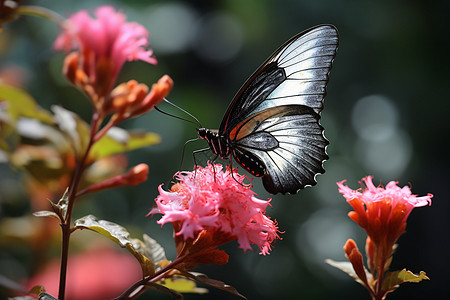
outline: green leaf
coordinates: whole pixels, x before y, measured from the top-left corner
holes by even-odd
[[[166,255],[163,247],[153,239],[146,234],[143,235],[143,239],[145,246],[144,251],[142,254],[149,258],[149,259],[155,263],[155,269],[158,270],[162,267],[158,265],[158,263],[163,261],[167,261]]]
[[[397,288],[399,284],[406,282],[418,283],[419,282],[423,280],[429,280],[429,277],[427,277],[425,272],[421,271],[419,275],[417,275],[405,269],[402,270],[390,272],[386,273],[385,277],[383,281],[383,287],[382,285],[383,290],[388,291],[392,291]]]
[[[90,153],[93,158],[97,159],[108,156],[122,153],[137,149],[148,146],[154,145],[160,143],[161,137],[155,133],[135,132],[127,131],[123,129],[116,127],[112,127],[107,133],[94,144],[92,148]]]
[[[145,243],[137,239],[130,238],[130,233],[123,227],[115,223],[104,220],[98,220],[94,215],[89,215],[75,221],[75,228],[84,229],[88,229],[101,234],[107,237],[122,247],[127,249],[132,254],[133,254],[140,264],[143,273],[143,277],[152,276],[155,272],[154,263],[142,253],[145,247]]]
[[[193,280],[181,277],[171,277],[173,278],[164,279],[164,282],[158,282],[162,284],[166,287],[172,290],[174,290],[181,293],[191,293],[204,294],[209,292],[206,288],[201,288],[197,287],[195,282]]]
[[[38,106],[35,100],[27,93],[24,90],[4,84],[5,83],[0,83],[0,102],[6,102],[7,106],[6,110],[11,117],[16,120],[20,117],[26,117],[36,119],[48,124],[52,124],[54,123],[52,114]]]
[[[142,284],[144,285],[150,289],[151,289],[168,294],[177,299],[183,299],[183,295],[174,290],[168,288],[160,284],[151,282],[146,282]],[[135,295],[139,295],[145,291],[147,289],[141,289],[140,291],[136,291],[137,294]],[[139,290],[142,287],[138,287]]]
[[[126,248],[138,261],[141,267],[144,279],[147,276],[152,276],[155,272],[155,265],[153,261],[152,261],[143,254],[141,249],[143,248],[144,244],[143,242],[138,239],[130,239],[130,243],[126,244]]]
[[[364,286],[366,286],[365,284],[359,277],[354,270],[352,265],[351,262],[343,261],[345,262],[338,262],[330,259],[326,259],[325,262],[330,265],[341,270],[350,276],[357,282]],[[365,269],[367,268],[364,268],[366,275],[368,281],[371,282],[372,274]]]
[[[94,215],[88,215],[79,219],[74,222],[75,227],[83,229],[89,229],[99,233],[107,237],[112,240],[123,248],[125,248],[128,243],[131,243],[130,236],[129,232],[123,227],[115,223],[109,221],[103,220],[98,220]]]
[[[39,285],[35,285],[37,286],[33,286],[30,290],[29,293],[33,293],[34,294],[39,295],[46,292],[45,288],[43,287],[45,286]]]
[[[233,287],[223,282],[218,280],[212,279],[203,274],[199,273],[191,272],[180,271],[180,273],[184,276],[195,280],[206,285],[222,290],[237,296],[241,298],[242,299],[247,299],[246,297],[241,294]]]
[[[33,215],[37,217],[54,217],[58,219],[58,220],[60,219],[58,215],[54,212],[50,211],[44,211],[46,210],[42,211],[33,212]]]
[[[15,87],[9,86],[3,83],[0,83],[0,121],[1,125],[0,136],[0,149],[8,152],[15,148],[20,139],[16,130],[18,120],[22,117],[30,118],[38,122],[50,124],[54,123],[52,114],[49,112],[39,107],[33,98],[23,90]]]
[[[54,118],[59,128],[69,136],[73,146],[75,150],[78,155],[82,155],[86,151],[90,138],[90,126],[76,114],[57,105],[53,105],[52,110],[54,113]]]

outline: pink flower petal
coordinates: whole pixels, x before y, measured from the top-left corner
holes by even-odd
[[[349,216],[365,230],[372,241],[376,246],[377,251],[381,253],[377,257],[382,261],[377,264],[383,263],[391,254],[393,246],[401,234],[405,231],[407,218],[414,208],[431,204],[432,195],[418,197],[412,194],[410,188],[406,186],[401,188],[393,181],[389,182],[385,188],[381,186],[376,187],[372,182],[373,176],[368,176],[362,179],[363,184],[363,188],[358,190],[352,190],[343,184],[344,181],[338,182],[339,191],[346,199],[349,204],[353,207],[354,211],[350,212]]]
[[[95,78],[95,66],[97,66],[99,61],[109,61],[114,67],[110,82],[114,82],[123,65],[127,61],[134,61],[139,60],[156,65],[156,60],[153,56],[153,51],[148,48],[149,44],[148,40],[149,32],[140,24],[133,22],[126,22],[126,16],[118,12],[111,6],[101,6],[95,10],[96,19],[90,17],[87,11],[83,10],[72,15],[67,21],[63,27],[63,31],[57,37],[54,44],[54,49],[67,51],[78,50],[84,56],[82,60],[88,67],[89,75],[90,78]]]
[[[167,192],[159,188],[160,195],[156,199],[157,209],[153,209],[149,214],[162,213],[163,217],[157,222],[160,224],[182,222],[181,230],[175,234],[182,235],[185,239],[193,237],[202,230],[207,230],[211,228],[215,228],[236,238],[241,248],[245,250],[250,249],[252,244],[258,245],[262,254],[268,254],[271,248],[271,243],[278,238],[278,228],[275,222],[264,214],[269,202],[254,197],[254,193],[249,187],[242,184],[245,176],[239,175],[236,171],[222,170],[222,165],[209,165],[204,168],[198,167],[196,171],[176,173],[179,183]]]

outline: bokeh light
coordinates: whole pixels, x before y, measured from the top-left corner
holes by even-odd
[[[147,16],[142,23],[147,28],[155,28],[151,32],[151,36],[152,46],[157,53],[164,54],[170,54],[187,51],[191,46],[197,33],[196,32],[195,23],[198,19],[198,15],[195,10],[188,5],[180,2],[169,2],[147,6],[145,10]],[[142,15],[142,12],[136,10],[135,15]],[[168,36],[172,37],[169,39],[166,37]]]
[[[399,127],[399,113],[396,109],[391,100],[384,96],[380,95],[370,95],[362,98],[357,101],[353,108],[352,115],[352,123],[354,131],[358,134],[354,149],[356,156],[365,169],[380,178],[396,178],[402,174],[408,166],[413,150],[413,146],[407,133]]]

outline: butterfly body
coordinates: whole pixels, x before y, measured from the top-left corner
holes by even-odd
[[[315,185],[315,175],[325,172],[321,164],[327,159],[326,148],[329,142],[323,135],[323,128],[319,123],[329,73],[338,45],[337,29],[331,25],[322,25],[310,29],[293,37],[276,51],[247,81],[235,96],[226,113],[218,130],[198,129],[198,136],[207,141],[212,152],[223,159],[233,157],[237,162],[254,176],[262,177],[265,188],[271,193],[295,193],[300,189],[308,185]]]
[[[205,139],[208,143],[212,152],[221,158],[225,159],[229,157],[230,151],[230,147],[228,142],[226,138],[224,137],[220,137],[217,130],[213,130],[204,128],[197,129],[198,135],[201,139]]]

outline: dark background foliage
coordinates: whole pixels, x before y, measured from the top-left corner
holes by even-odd
[[[414,194],[424,195],[429,192],[435,195],[432,207],[415,209],[410,216],[406,233],[400,238],[392,269],[406,268],[416,273],[423,269],[432,280],[416,284],[406,284],[388,297],[392,299],[440,299],[450,293],[447,282],[449,243],[450,207],[448,199],[448,112],[448,74],[450,46],[449,1],[379,1],[357,0],[275,1],[37,1],[25,3],[45,6],[64,15],[105,4],[120,7],[130,20],[142,23],[151,33],[150,41],[160,64],[155,67],[140,62],[128,63],[121,74],[119,81],[133,79],[150,84],[165,73],[174,78],[175,88],[168,98],[196,116],[206,128],[217,128],[224,113],[235,92],[259,65],[281,44],[295,34],[317,24],[332,23],[339,29],[340,45],[331,75],[322,120],[329,143],[328,151],[330,158],[325,164],[326,174],[318,176],[318,185],[289,196],[274,196],[268,215],[276,219],[284,233],[269,256],[259,256],[257,251],[244,253],[234,242],[224,247],[230,255],[230,262],[224,266],[204,266],[198,270],[234,286],[250,299],[359,299],[368,298],[366,291],[343,273],[325,264],[324,259],[344,260],[343,246],[347,238],[354,238],[362,251],[364,247],[364,232],[345,215],[351,208],[338,193],[335,182],[347,179],[350,187],[358,188],[357,181],[369,174],[375,175],[375,184],[397,180],[401,186],[410,185]],[[79,216],[90,213],[126,226],[136,236],[147,233],[165,246],[169,258],[175,257],[169,225],[162,229],[156,223],[157,217],[145,218],[157,193],[157,186],[162,183],[166,185],[179,167],[184,141],[196,137],[195,126],[152,111],[143,117],[125,122],[126,128],[141,128],[161,134],[161,145],[129,153],[130,164],[144,162],[150,165],[149,181],[135,188],[124,188],[102,193],[81,203],[75,213]],[[81,93],[69,85],[61,75],[62,54],[54,55],[51,45],[57,33],[56,25],[29,16],[6,25],[0,36],[1,69],[13,63],[27,70],[23,86],[45,109],[56,103],[76,112],[87,119],[91,111],[90,103]],[[20,178],[3,163],[0,167],[0,218],[29,214],[26,195],[20,187]],[[14,278],[28,276],[33,264],[26,259],[28,252],[19,246],[1,245],[0,256],[1,273]],[[207,146],[202,141],[187,145],[182,170],[191,170],[193,165],[191,151]],[[230,299],[230,295],[212,289],[207,296],[187,295],[186,299]],[[270,197],[262,187],[259,178],[253,181],[260,199]],[[178,115],[182,113],[162,103],[161,108]],[[160,294],[151,293],[146,297],[156,299]]]

